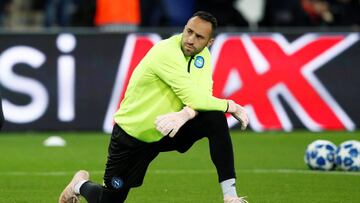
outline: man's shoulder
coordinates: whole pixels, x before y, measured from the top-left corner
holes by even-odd
[[[198,54],[208,57],[212,56],[211,55],[210,51],[208,47],[206,47]]]
[[[156,46],[166,48],[179,49],[180,51],[180,43],[181,39],[179,35],[176,35],[172,36],[168,38],[162,40],[155,45]]]
[[[154,45],[152,49],[152,52],[163,55],[176,55],[180,53],[181,53],[181,49],[180,42],[178,37],[180,36],[176,35],[163,40],[162,40]]]

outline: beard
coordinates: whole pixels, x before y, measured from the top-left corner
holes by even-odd
[[[204,48],[203,46],[201,49],[197,49],[196,47],[190,45],[186,45],[184,42],[181,47],[182,49],[183,54],[186,56],[193,56],[201,52]]]

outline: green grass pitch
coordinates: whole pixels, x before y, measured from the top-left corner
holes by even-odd
[[[359,131],[353,132],[331,132],[311,133],[306,131],[262,133],[231,131],[235,155],[238,193],[240,195],[246,195],[250,203],[295,203],[299,202],[350,203],[360,202],[360,172],[344,172],[340,171],[326,172],[312,171],[308,170],[303,161],[304,151],[307,145],[315,139],[326,139],[338,144],[346,140],[353,139],[360,140]],[[101,184],[109,137],[100,133],[32,133],[1,133],[0,138],[0,203],[52,203],[56,202],[61,191],[71,178],[74,172],[80,169],[90,170],[91,179]],[[132,189],[126,203],[187,203],[222,203],[222,194],[217,179],[216,173],[209,156],[207,139],[197,143],[186,153],[169,152],[160,154],[150,166],[142,187]],[[45,147],[41,144],[47,137],[55,134],[61,136],[67,141],[67,147]]]

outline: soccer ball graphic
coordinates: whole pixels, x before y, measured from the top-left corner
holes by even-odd
[[[338,165],[342,170],[349,171],[360,171],[360,142],[355,140],[350,140],[344,142],[340,144],[338,149],[336,151],[336,165]]]
[[[315,140],[307,146],[305,153],[304,160],[310,169],[317,170],[333,170],[335,167],[335,159],[336,149],[337,149],[336,145],[329,141],[325,140]]]

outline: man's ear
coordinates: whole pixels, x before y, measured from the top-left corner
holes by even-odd
[[[209,47],[213,44],[214,40],[214,38],[211,38],[207,44],[207,47]]]

